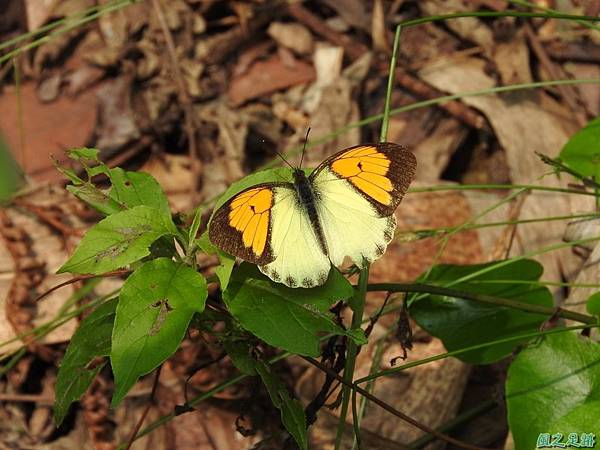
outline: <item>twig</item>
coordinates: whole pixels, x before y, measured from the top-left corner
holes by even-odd
[[[129,440],[125,449],[129,450],[133,444],[139,431],[152,405],[154,404],[156,391],[159,383],[159,379],[162,367],[162,365],[157,369],[152,389],[149,400],[143,413],[132,432]]]
[[[399,411],[387,403],[381,400],[364,389],[346,380],[332,369],[312,358],[304,356],[300,357],[318,368],[337,380],[345,386],[359,393],[366,398],[392,414],[418,428],[425,432],[430,434],[441,440],[467,450],[485,450],[483,448],[466,443],[439,432],[415,420],[409,416]]]
[[[463,103],[454,100],[437,106],[446,111],[468,126],[480,130],[487,130],[488,128],[485,118],[474,110]],[[443,93],[420,79],[410,74],[404,69],[400,68],[396,68],[396,78],[398,83],[415,95],[427,99],[439,98]],[[384,66],[382,63],[381,70],[384,70]]]
[[[131,271],[126,269],[123,269],[96,275],[90,274],[79,275],[72,278],[71,279],[54,286],[50,288],[46,291],[35,298],[34,302],[36,303],[51,293],[65,286],[84,280],[92,278],[105,277],[112,277],[124,275],[130,273]]]
[[[72,236],[76,236],[80,237],[84,234],[81,230],[75,229],[67,225],[43,208],[32,204],[22,199],[15,199],[14,204],[27,210],[36,215],[40,219],[54,229],[59,232],[65,237]]]
[[[550,44],[547,48],[547,51],[551,58],[560,61],[572,61],[596,64],[600,63],[600,46],[589,42],[585,42],[567,43],[558,42]]]
[[[159,0],[153,0],[152,2],[158,21],[163,32],[168,52],[171,62],[173,74],[178,86],[179,100],[181,101],[184,112],[184,121],[189,147],[189,153],[193,177],[192,194],[194,202],[197,195],[197,181],[200,177],[200,157],[197,146],[196,129],[194,117],[193,104],[186,87],[177,56],[175,44],[167,23],[161,6]]]
[[[45,395],[23,394],[14,394],[0,393],[0,402],[16,402],[35,403],[47,405],[53,405],[55,398],[52,396]]]
[[[542,65],[548,72],[553,79],[566,78],[566,74],[561,67],[553,63],[540,42],[538,37],[529,24],[525,23],[524,27],[527,38],[534,52]],[[563,100],[570,109],[579,126],[583,127],[587,122],[585,115],[581,114],[581,108],[577,105],[578,91],[574,86],[557,86],[557,89],[560,93]],[[585,103],[579,99],[582,106],[585,108]]]

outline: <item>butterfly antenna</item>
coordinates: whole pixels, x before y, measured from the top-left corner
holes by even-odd
[[[300,168],[302,168],[303,161],[305,153],[307,143],[309,134],[311,130],[311,128],[309,127],[306,134],[305,139],[305,140],[302,152],[300,164]]]
[[[275,152],[282,160],[284,162],[291,168],[295,170],[295,167],[291,165],[283,155],[276,149],[274,149]]]

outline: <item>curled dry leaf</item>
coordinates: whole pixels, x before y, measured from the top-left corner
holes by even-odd
[[[135,121],[131,107],[130,99],[131,93],[131,81],[125,77],[121,77],[104,83],[98,90],[99,110],[97,133],[97,146],[104,151],[112,151],[117,149],[140,136],[140,132]]]
[[[253,64],[247,73],[232,79],[228,91],[229,102],[233,106],[238,106],[251,99],[255,98],[297,85],[306,83],[315,79],[315,72],[313,67],[297,59],[292,67],[285,64],[277,54],[264,61],[258,61]]]

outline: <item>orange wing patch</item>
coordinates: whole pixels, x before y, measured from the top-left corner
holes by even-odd
[[[389,158],[383,153],[373,146],[360,146],[342,154],[331,163],[331,170],[340,176],[347,179],[365,194],[378,201],[383,205],[391,205],[393,201],[392,194],[394,187],[392,182],[387,176],[391,162]]]
[[[242,233],[242,242],[245,247],[252,250],[255,256],[260,258],[265,249],[268,234],[269,216],[273,201],[273,191],[269,188],[265,187],[247,190],[233,199],[230,204],[230,211],[228,217],[230,226],[238,231]]]

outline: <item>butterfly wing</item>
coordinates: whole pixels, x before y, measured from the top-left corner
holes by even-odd
[[[371,262],[380,257],[393,237],[396,224],[394,213],[414,176],[416,168],[416,159],[411,152],[396,144],[389,143],[356,146],[342,151],[325,160],[310,176],[313,187],[318,197],[317,208],[327,244],[330,260],[335,265],[341,264],[345,256],[349,256],[358,266],[363,266],[365,261]]]
[[[320,248],[315,232],[306,213],[299,202],[293,185],[289,183],[267,183],[249,188],[239,193],[220,207],[214,215],[209,226],[209,239],[218,247],[231,254],[258,265],[261,271],[275,281],[283,283],[291,287],[310,287],[323,284],[330,269],[330,261]]]
[[[269,243],[271,232],[271,212],[274,201],[274,192],[277,186],[273,183],[260,184],[241,191],[226,202],[214,213],[209,226],[209,237],[212,243],[228,253],[255,264],[266,264],[274,259]]]

